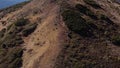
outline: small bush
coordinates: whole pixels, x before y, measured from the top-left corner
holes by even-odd
[[[17,48],[13,50],[14,58],[18,58],[22,57],[23,51],[23,49],[19,48]]]
[[[18,35],[20,32],[21,31],[17,29],[19,28],[13,24],[9,25],[7,28],[8,30],[5,32],[4,30],[5,34],[3,38],[3,39],[0,40],[0,44],[2,48],[7,48],[17,46],[23,43],[24,42],[21,37],[22,36],[18,36]],[[8,29],[8,28],[9,28],[10,29]]]
[[[5,37],[0,41],[1,43],[0,44],[2,48],[5,48],[17,46],[23,43],[24,42],[20,36],[12,34],[13,35],[10,34],[9,34],[5,35]]]
[[[64,11],[62,15],[63,15],[64,20],[66,21],[66,25],[72,30],[75,31],[79,31],[84,28],[86,27],[84,23],[85,21],[80,15],[80,13],[75,11],[69,10],[65,10],[67,11]]]
[[[96,15],[89,9],[87,7],[80,4],[77,4],[75,7],[82,13],[92,18],[93,19],[97,19]]]
[[[17,26],[23,26],[27,24],[28,22],[28,20],[23,18],[19,19],[15,22],[16,27]]]
[[[23,18],[20,19],[16,21],[17,22],[10,24],[12,25],[7,26],[7,30],[5,29],[4,28],[1,32],[0,30],[0,47],[1,45],[0,50],[0,59],[1,57],[0,62],[0,68],[20,68],[22,65],[22,61],[23,49],[18,45],[20,45],[25,42],[23,41],[22,37],[21,33],[22,35],[22,33],[26,36],[33,32],[37,26],[36,22],[35,24],[28,23],[28,20]]]
[[[118,45],[120,46],[120,36],[114,36],[112,39],[113,44]]]
[[[36,29],[37,25],[38,24],[34,23],[32,24],[28,24],[22,32],[23,36],[28,36],[30,34]]]
[[[3,28],[0,32],[0,37],[1,39],[4,35],[6,31],[5,27],[4,30]]]
[[[62,15],[64,20],[66,25],[67,25],[69,29],[77,33],[78,33],[83,36],[90,36],[93,34],[89,31],[90,29],[87,24],[85,19],[81,17],[81,16],[80,12],[74,10],[68,9],[66,10],[62,13]]]
[[[22,65],[22,59],[20,58],[15,59],[12,63],[11,62],[8,66],[8,68],[15,68],[23,66]]]
[[[19,68],[22,64],[22,58],[21,58],[23,53],[23,49],[19,48],[13,48],[11,49],[7,52],[5,57],[2,58],[2,63],[5,63],[3,64],[4,66],[6,62],[7,66],[6,68]],[[1,64],[0,66],[1,68]]]
[[[28,20],[23,18],[22,18],[20,19],[14,23],[8,26],[7,28],[8,30],[7,31],[5,30],[2,30],[0,34],[1,38],[3,35],[4,35],[4,38],[1,40],[0,39],[0,44],[2,48],[7,48],[17,46],[23,43],[24,42],[21,37],[20,35],[22,32],[24,36],[27,36],[33,32],[37,26],[36,22],[35,24],[28,23]],[[5,33],[5,32],[5,31],[7,32]],[[4,32],[5,34],[5,36],[4,34]]]
[[[101,20],[104,20],[110,24],[114,24],[112,20],[111,20],[105,15],[101,14],[100,17]]]
[[[95,8],[101,8],[99,4],[98,4],[93,0],[83,0],[85,3],[90,5]]]
[[[13,25],[14,24],[9,24],[11,25],[7,26],[7,30],[11,29]]]
[[[80,4],[78,4],[74,7],[76,8],[81,12],[85,14],[86,14],[87,10],[88,12],[89,10],[87,7]]]

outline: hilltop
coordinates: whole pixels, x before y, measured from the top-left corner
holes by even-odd
[[[17,7],[15,6],[4,9],[0,11],[0,59],[0,68],[21,68],[19,67],[26,68],[119,68],[120,66],[120,4],[114,0],[61,0],[31,0],[30,2],[19,4]]]

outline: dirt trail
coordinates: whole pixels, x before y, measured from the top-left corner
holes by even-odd
[[[60,34],[64,33],[65,29],[63,25],[62,26],[62,21],[60,21],[59,12],[58,14],[59,10],[59,6],[57,6],[53,5],[53,7],[49,12],[49,13],[44,21],[42,22],[41,23],[36,30],[29,38],[24,41],[26,41],[25,43],[25,47],[26,51],[24,52],[23,59],[23,68],[53,68],[57,57],[58,56],[60,51],[61,51],[61,47],[63,46],[63,40],[58,37],[61,36],[65,36]]]
[[[38,24],[38,26],[34,33],[29,36],[30,37],[24,38],[25,44],[24,42],[23,47],[25,50],[23,56],[23,64],[22,68],[53,68],[55,63],[57,59],[56,59],[60,52],[63,45],[64,39],[66,37],[64,33],[65,33],[66,29],[63,23],[60,19],[60,12],[59,14],[60,9],[59,5],[56,4],[55,1],[51,0],[33,0],[33,1],[26,5],[22,8],[20,9],[5,15],[5,17],[1,18],[0,21],[4,21],[10,23],[21,17],[28,18],[32,23],[37,22]],[[0,25],[1,28],[0,29],[4,28],[2,27],[4,26]],[[4,27],[6,27],[5,25]],[[62,39],[61,37],[62,35]]]
[[[4,21],[10,23],[8,22],[12,23],[15,20],[22,17],[27,18],[31,21],[29,22],[36,23],[34,22],[38,23],[37,29],[29,36],[24,38],[25,43],[23,44],[24,52],[22,59],[23,59],[23,64],[22,68],[54,68],[54,65],[57,60],[57,58],[60,52],[61,52],[62,46],[64,46],[64,41],[65,43],[66,37],[67,37],[65,33],[67,32],[66,27],[61,19],[60,14],[60,6],[54,1],[65,1],[63,0],[33,0],[33,1],[26,5],[22,8],[11,13],[6,14],[5,17],[1,18],[0,21]],[[117,7],[120,11],[120,6],[114,3],[108,3],[108,1],[106,0],[94,0],[96,1],[106,10],[103,10],[108,12],[104,13],[109,16],[115,23],[119,23],[120,19],[119,14],[120,16],[120,14],[116,9]],[[68,4],[69,2],[72,6],[78,3],[86,4],[82,1],[84,0],[68,0]],[[7,27],[6,26],[2,26],[0,23],[0,31],[3,27]],[[116,49],[112,51],[115,52],[115,50],[120,50],[116,47],[113,47]],[[88,4],[87,6],[89,6]],[[7,25],[9,25],[8,23]]]

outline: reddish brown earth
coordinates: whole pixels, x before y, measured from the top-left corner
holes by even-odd
[[[64,0],[57,0],[59,1],[51,0],[34,0],[24,6],[20,9],[13,12],[8,13],[2,18],[0,18],[0,30],[5,27],[12,23],[13,21],[17,20],[17,19],[22,17],[27,18],[31,21],[29,22],[36,23],[37,21],[38,25],[36,29],[32,34],[27,37],[24,37],[25,44],[22,44],[22,48],[24,48],[25,49],[23,55],[22,60],[23,58],[23,63],[22,68],[54,68],[58,60],[58,57],[62,52],[64,45],[68,43],[68,39],[69,40],[67,35],[69,30],[68,29],[65,24],[60,13],[61,6],[62,1],[66,1]],[[112,19],[115,23],[120,24],[120,5],[107,0],[94,0],[98,3],[105,9],[104,12],[110,19]],[[109,45],[111,46],[107,46],[110,48],[112,54],[113,52],[114,54],[112,55],[119,55],[120,57],[120,48],[111,44]],[[78,3],[85,4],[83,1],[84,0],[68,0],[67,2],[72,6],[73,6]],[[3,25],[1,24],[3,21],[8,22],[6,25]],[[2,15],[2,12],[0,12],[0,15]],[[92,9],[95,11],[98,11],[94,9]],[[101,12],[103,11],[102,9]]]

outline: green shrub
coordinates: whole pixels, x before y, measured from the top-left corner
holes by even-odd
[[[120,45],[120,36],[115,36],[111,38],[113,39],[112,40],[113,44],[118,45]]]
[[[2,30],[0,34],[1,37],[3,37],[3,39],[0,39],[0,44],[2,48],[7,48],[17,46],[23,43],[24,42],[21,37],[20,34],[21,33],[23,33],[24,36],[27,36],[33,32],[37,26],[37,25],[35,22],[34,24],[28,23],[28,20],[23,18],[20,19],[16,21],[16,22],[12,24],[7,27],[7,31],[5,30]],[[6,31],[6,33],[4,32]],[[4,34],[5,33],[5,36]]]
[[[22,63],[22,58],[21,58],[23,54],[23,49],[19,48],[11,48],[13,49],[9,49],[9,51],[5,54],[7,55],[3,57],[2,56],[1,61],[3,64],[0,64],[0,68],[1,66],[3,68],[5,64],[6,66],[6,68],[17,68],[21,67]]]
[[[11,29],[13,25],[14,24],[9,24],[11,25],[7,26],[7,30],[8,32],[10,28]]]
[[[18,27],[14,24],[12,24],[7,27],[7,31],[6,31],[4,36],[1,40],[0,38],[0,44],[2,48],[7,48],[17,46],[23,43],[24,42],[21,37],[22,36],[18,36],[19,32],[20,34],[20,29],[17,29],[22,27]]]
[[[89,31],[90,29],[87,24],[85,19],[81,17],[81,16],[80,12],[79,12],[75,10],[69,9],[65,9],[67,10],[63,11],[62,15],[66,25],[67,25],[69,29],[77,33],[78,33],[83,36],[90,36],[93,34]]]
[[[28,36],[30,34],[36,29],[37,25],[36,23],[31,23],[33,24],[28,24],[24,29],[22,32],[23,36]]]
[[[4,49],[0,48],[0,58],[3,58],[6,54],[8,52]],[[1,59],[0,60],[1,62]]]
[[[80,4],[77,4],[75,7],[81,12],[85,14],[86,14],[87,10],[88,12],[89,10],[87,7]]]
[[[34,31],[37,26],[37,25],[35,22],[34,24],[28,23],[28,20],[23,18],[20,19],[16,21],[17,22],[10,24],[12,25],[7,26],[7,30],[5,29],[4,28],[1,32],[0,30],[0,47],[1,45],[0,50],[0,59],[1,57],[0,62],[0,68],[20,68],[22,65],[22,61],[23,49],[18,45],[20,45],[25,42],[23,41],[22,37],[21,33],[22,35],[22,33],[26,36],[30,34]]]
[[[95,8],[101,8],[99,4],[98,4],[93,0],[83,0],[85,3],[90,5]]]
[[[23,66],[22,65],[22,59],[20,58],[15,59],[12,63],[11,62],[8,66],[8,68],[15,68]]]
[[[17,46],[23,43],[24,42],[20,36],[16,35],[12,34],[14,35],[8,34],[6,34],[4,38],[0,41],[2,43],[0,44],[2,48],[12,47]]]
[[[27,24],[28,23],[28,19],[21,18],[19,19],[15,22],[16,27],[17,26],[23,26]]]
[[[111,20],[105,15],[101,14],[100,17],[101,20],[104,20],[110,24],[114,24],[112,20]]]
[[[86,19],[88,25],[91,29],[96,30],[99,28],[95,25],[93,20]]]
[[[82,13],[86,15],[91,17],[93,19],[97,19],[96,15],[88,8],[87,7],[80,4],[77,4],[75,7]]]
[[[72,10],[67,10],[65,11],[64,11],[62,15],[63,15],[64,20],[66,21],[66,25],[72,30],[75,31],[79,31],[87,27],[86,26],[84,23],[85,21],[80,15],[80,13]]]
[[[4,35],[6,31],[5,27],[4,30],[3,28],[0,32],[0,37],[1,39]]]

